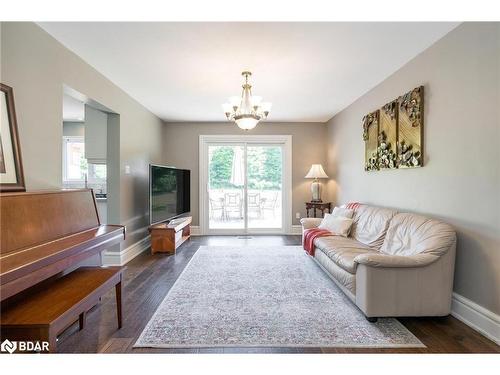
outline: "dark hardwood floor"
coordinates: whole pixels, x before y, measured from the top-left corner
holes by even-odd
[[[184,349],[157,349],[133,348],[134,343],[157,308],[200,245],[300,245],[300,236],[253,236],[250,240],[231,236],[202,236],[193,237],[179,248],[175,256],[159,254],[151,255],[149,251],[142,253],[126,265],[124,289],[124,323],[122,329],[117,330],[114,292],[109,293],[103,297],[101,303],[88,312],[86,328],[78,332],[78,324],[73,324],[59,337],[58,346],[59,352],[74,353],[212,353],[393,353],[500,353],[500,347],[453,317],[435,318],[407,318],[399,320],[428,347],[426,348],[377,349],[367,348],[206,348]]]

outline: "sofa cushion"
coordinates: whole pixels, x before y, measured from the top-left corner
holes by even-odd
[[[336,217],[338,217],[338,216],[347,218],[352,219],[352,218],[354,214],[354,210],[352,209],[348,209],[344,207],[334,207],[334,208],[331,214]]]
[[[383,253],[394,255],[407,256],[423,253],[440,256],[447,252],[457,238],[454,229],[449,225],[440,221],[414,214],[406,213],[401,213],[394,216],[390,223],[386,236],[380,251]]]
[[[335,264],[351,274],[355,274],[357,265],[354,260],[359,254],[376,253],[380,253],[361,243],[351,238],[347,238],[339,236],[329,236],[327,237],[320,237],[315,240],[315,245],[318,250],[321,251],[332,260]]]
[[[348,236],[353,220],[345,217],[336,216],[327,213],[318,227],[320,229],[325,229],[335,234],[341,236],[346,237]]]
[[[397,212],[395,210],[384,208],[365,205],[363,204],[356,209],[353,218],[353,224],[351,228],[351,237],[356,240],[374,249],[379,250],[382,244],[391,220]]]
[[[356,291],[356,275],[350,273],[346,271],[338,266],[322,251],[316,251],[314,255],[315,260],[327,271],[330,275],[341,287],[345,288],[344,292],[347,291],[347,295],[355,302],[354,299]]]

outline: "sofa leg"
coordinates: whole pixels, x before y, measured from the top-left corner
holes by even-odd
[[[371,323],[374,323],[378,321],[378,318],[376,317],[366,317],[367,321]]]

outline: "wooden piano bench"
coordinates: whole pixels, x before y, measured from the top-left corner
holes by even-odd
[[[3,304],[0,318],[1,334],[2,340],[6,339],[22,341],[49,341],[49,352],[56,352],[56,336],[78,319],[80,330],[84,328],[86,312],[99,302],[100,298],[114,286],[116,294],[118,328],[122,328],[122,279],[123,267],[81,267],[63,277],[51,280],[40,287],[36,286],[28,290],[10,303]]]

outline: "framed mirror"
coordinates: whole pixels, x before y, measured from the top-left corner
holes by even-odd
[[[0,83],[0,192],[13,191],[25,191],[25,186],[20,149],[14,100],[13,91],[11,87]]]

